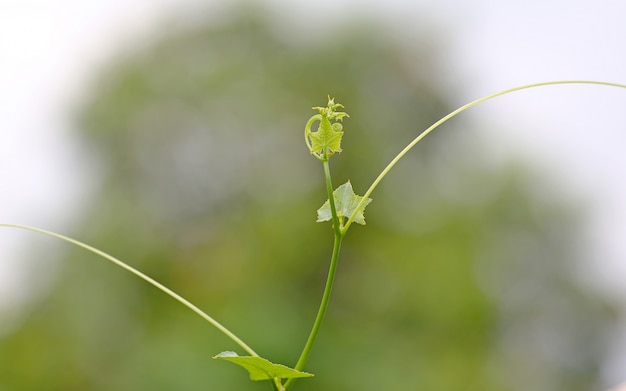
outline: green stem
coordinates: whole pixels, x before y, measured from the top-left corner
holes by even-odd
[[[363,206],[366,201],[377,186],[388,173],[398,162],[403,157],[419,142],[426,136],[442,124],[464,111],[474,106],[497,97],[518,91],[533,88],[553,85],[574,84],[585,84],[606,86],[622,88],[626,89],[626,85],[615,83],[586,80],[564,80],[562,81],[553,81],[530,84],[504,90],[473,101],[458,108],[442,118],[421,133],[398,154],[383,170],[374,181],[365,194],[353,213],[342,228],[342,234],[345,234],[355,218],[357,213]]]
[[[110,261],[120,267],[139,277],[179,302],[203,318],[237,344],[252,356],[259,356],[256,352],[233,333],[224,326],[190,302],[162,284],[130,266],[118,259],[98,249],[76,240],[50,231],[28,226],[16,224],[6,224],[0,223],[0,227],[9,227],[18,228],[40,233],[57,238],[85,249],[102,257]]]
[[[340,252],[342,237],[340,236],[335,236],[332,255],[326,285],[318,313],[308,339],[302,352],[294,368],[299,371],[303,369],[307,361],[319,331],[327,309],[331,294]],[[287,381],[285,385],[285,390],[296,380],[293,378]]]
[[[318,312],[308,339],[298,360],[294,368],[299,371],[303,369],[307,361],[323,321],[327,309],[331,294],[336,272],[343,235],[341,231],[340,222],[336,209],[329,166],[327,158],[322,160],[323,164],[327,190],[332,216],[334,235],[334,243],[326,284]],[[287,380],[284,387],[285,391],[295,381],[295,377]]]
[[[270,380],[270,382],[274,391],[283,391],[285,390],[282,384],[282,383],[281,379],[277,378],[273,378],[275,379]]]
[[[332,220],[333,229],[336,237],[342,237],[342,223],[339,218],[337,213],[336,206],[334,198],[333,189],[328,159],[325,155],[325,160],[323,160],[323,165],[325,177],[326,187],[328,195],[329,202],[331,210]]]

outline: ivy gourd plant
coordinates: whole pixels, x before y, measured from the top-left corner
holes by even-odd
[[[353,223],[365,225],[365,208],[373,201],[369,197],[382,180],[397,163],[405,155],[428,134],[451,118],[478,104],[500,96],[522,90],[553,85],[574,84],[595,85],[622,88],[626,89],[626,85],[608,82],[583,80],[565,80],[530,84],[501,91],[473,101],[453,111],[436,122],[417,136],[401,151],[396,155],[374,180],[363,196],[356,195],[349,181],[337,187],[333,186],[329,161],[336,154],[342,152],[343,120],[350,117],[346,112],[340,111],[345,107],[329,96],[327,106],[313,107],[317,113],[307,121],[304,130],[304,141],[311,155],[321,162],[325,180],[326,200],[317,211],[317,222],[331,222],[334,241],[326,283],[317,314],[308,338],[296,363],[293,367],[272,362],[264,358],[231,331],[205,312],[169,288],[117,258],[87,244],[60,234],[37,228],[18,224],[0,223],[0,226],[23,229],[51,236],[92,252],[124,269],[151,284],[197,314],[220,331],[244,351],[246,355],[240,355],[233,351],[225,351],[215,355],[214,359],[231,362],[240,366],[246,370],[253,381],[268,381],[275,391],[285,391],[293,386],[296,379],[314,376],[304,371],[306,364],[319,332],[329,303],[335,277],[342,241]]]

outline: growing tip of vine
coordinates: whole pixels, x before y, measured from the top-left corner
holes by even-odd
[[[349,117],[348,113],[337,111],[340,107],[342,110],[345,106],[339,103],[335,103],[334,98],[335,97],[331,98],[328,94],[328,102],[326,107],[322,107],[318,106],[312,108],[313,110],[317,110],[321,115],[326,117],[330,120],[337,120],[342,121],[344,117]]]
[[[307,122],[305,129],[305,142],[312,155],[321,161],[325,161],[336,152],[341,152],[341,141],[343,134],[343,126],[335,121],[343,121],[343,117],[350,117],[346,112],[336,111],[345,107],[339,103],[335,103],[334,98],[328,97],[328,103],[326,107],[317,106],[312,108],[320,113],[312,116]],[[319,120],[319,125],[317,131],[312,131],[311,126]]]

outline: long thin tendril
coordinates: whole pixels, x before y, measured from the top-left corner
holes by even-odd
[[[368,189],[350,217],[347,221],[342,230],[343,234],[347,231],[354,220],[359,210],[364,207],[366,201],[374,190],[382,180],[397,163],[403,157],[418,143],[431,132],[450,119],[474,106],[497,97],[518,91],[528,89],[553,85],[574,84],[585,84],[606,86],[626,89],[626,85],[622,84],[608,82],[588,80],[563,80],[561,81],[552,81],[530,84],[504,90],[473,101],[460,107],[443,117],[421,133],[399,153],[389,163],[376,178]]]
[[[0,223],[0,227],[10,227],[23,229],[44,234],[67,242],[77,246],[83,248],[104,258],[144,280],[179,302],[203,318],[237,344],[252,356],[259,356],[256,352],[233,333],[224,326],[183,297],[173,291],[157,281],[109,254],[91,246],[66,236],[38,228],[16,224],[10,224]]]

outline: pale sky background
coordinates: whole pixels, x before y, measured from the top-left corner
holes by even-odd
[[[218,10],[221,2],[193,0],[0,0],[0,222],[25,224],[65,232],[92,188],[89,174],[95,167],[85,167],[83,153],[72,139],[73,111],[93,80],[113,56],[131,52],[134,46],[149,42],[151,32],[158,31],[161,22],[177,14],[192,14],[195,6]],[[452,0],[359,0],[288,1],[272,0],[282,24],[339,23],[361,13],[396,19],[391,28],[409,41],[422,31],[435,31],[443,41],[439,61],[442,79],[438,82],[452,94],[453,103],[459,106],[472,100],[503,89],[534,82],[568,79],[592,79],[626,84],[626,0],[535,0],[513,1],[479,0],[470,1]],[[543,171],[576,199],[592,207],[587,231],[591,240],[590,259],[597,259],[589,270],[601,277],[600,288],[626,303],[626,159],[626,90],[595,86],[558,86],[527,91],[492,101],[463,115],[473,124],[483,124],[490,133],[489,152],[495,162],[521,156],[536,161],[535,169]],[[34,234],[2,228],[0,232],[0,309],[13,306],[31,280],[40,281],[15,261]],[[607,383],[626,379],[626,336],[607,368]]]

